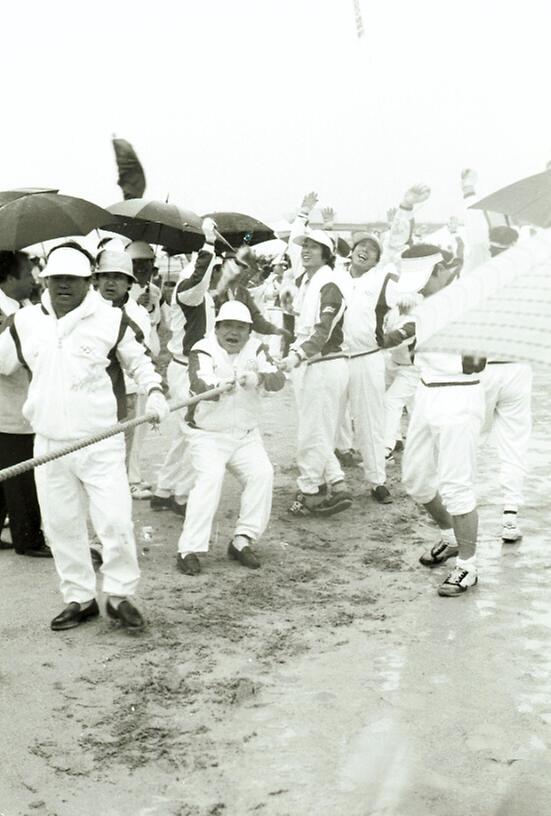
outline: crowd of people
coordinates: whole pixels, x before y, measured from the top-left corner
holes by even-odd
[[[323,228],[309,225],[318,195],[307,193],[291,227],[286,250],[273,259],[264,280],[251,281],[251,248],[218,254],[216,223],[208,217],[203,222],[204,246],[188,259],[167,299],[155,281],[155,251],[148,243],[105,237],[93,257],[73,239],[53,247],[40,270],[24,252],[0,252],[0,470],[32,457],[57,452],[69,443],[103,432],[125,418],[153,415],[162,423],[170,411],[156,363],[163,347],[161,325],[169,332],[166,382],[171,403],[193,402],[175,411],[171,440],[154,486],[142,477],[141,455],[147,422],[0,483],[0,546],[24,556],[54,558],[65,607],[51,622],[52,630],[66,630],[99,615],[95,566],[101,565],[107,615],[128,629],[142,629],[145,621],[134,599],[140,577],[132,520],[132,500],[148,500],[152,510],[177,513],[183,524],[177,547],[176,568],[187,577],[201,573],[227,470],[235,476],[242,488],[238,517],[227,555],[248,569],[261,567],[256,544],[270,522],[274,473],[260,433],[261,391],[275,392],[292,382],[298,420],[296,445],[297,493],[289,498],[289,517],[311,514],[320,517],[354,511],[355,500],[346,483],[346,468],[360,464],[372,500],[384,505],[394,501],[385,480],[387,464],[403,448],[402,477],[407,494],[427,511],[441,532],[418,560],[429,569],[456,560],[437,588],[441,596],[459,596],[477,583],[476,463],[480,445],[491,432],[497,445],[503,501],[502,538],[509,543],[521,539],[519,520],[531,423],[531,368],[526,363],[416,350],[416,307],[518,240],[518,229],[504,225],[492,228],[482,211],[468,208],[475,194],[476,174],[466,170],[461,177],[464,208],[447,232],[448,240],[428,243],[415,231],[415,213],[430,197],[430,188],[420,183],[407,190],[383,233],[356,232],[344,239],[334,229],[332,210],[324,210]],[[102,547],[91,549],[88,528],[92,528]]]

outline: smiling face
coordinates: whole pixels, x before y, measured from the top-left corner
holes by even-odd
[[[115,305],[121,304],[124,300],[127,293],[131,286],[132,282],[130,277],[120,272],[106,272],[97,274],[98,289],[100,293],[105,299],[110,301]]]
[[[351,267],[350,271],[353,277],[358,277],[376,266],[379,260],[380,254],[379,249],[372,240],[366,239],[361,241],[354,247],[351,258]]]
[[[80,277],[68,275],[51,276],[47,280],[47,285],[53,308],[58,318],[61,317],[79,306],[84,299],[88,291],[90,285],[91,277]]]
[[[153,259],[133,259],[132,264],[133,268],[133,272],[140,286],[144,287],[149,283],[153,274],[155,266]]]
[[[240,321],[230,320],[224,320],[216,323],[216,335],[219,343],[229,354],[237,354],[242,350],[249,338],[251,330],[251,324]]]
[[[307,271],[313,272],[320,268],[324,265],[323,249],[322,245],[309,238],[306,238],[302,247],[301,258],[304,269]]]

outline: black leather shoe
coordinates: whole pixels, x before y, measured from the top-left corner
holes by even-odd
[[[14,547],[13,543],[2,539],[0,539],[0,550],[2,550],[13,549]]]
[[[120,622],[123,627],[136,630],[144,628],[145,622],[140,612],[129,600],[125,599],[120,602],[117,608],[113,607],[108,598],[106,606],[107,615],[111,618]]]
[[[57,631],[65,630],[77,627],[88,619],[99,616],[99,608],[95,599],[90,604],[84,608],[77,602],[70,602],[63,611],[51,621],[50,626],[52,630]]]
[[[197,556],[193,553],[189,553],[183,556],[179,553],[177,557],[177,568],[184,574],[193,576],[201,573],[201,565]]]
[[[154,511],[160,511],[165,510],[172,509],[172,505],[174,501],[174,497],[161,497],[154,494],[150,500],[150,509]]]
[[[389,504],[393,502],[392,496],[388,490],[385,485],[379,485],[371,490],[371,494],[374,499],[379,503],[384,504]]]
[[[28,549],[24,551],[17,553],[23,555],[35,558],[52,558],[53,556],[51,549],[46,544],[42,544],[38,547],[33,549]]]
[[[185,503],[183,504],[178,503],[175,498],[172,498],[170,508],[174,513],[183,518],[185,518],[187,506]]]
[[[237,561],[244,566],[250,569],[258,569],[261,565],[258,558],[250,546],[246,546],[239,550],[230,542],[228,549],[228,556]]]

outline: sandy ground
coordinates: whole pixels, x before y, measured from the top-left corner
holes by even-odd
[[[326,520],[294,519],[285,512],[294,491],[294,415],[291,390],[265,399],[264,438],[276,469],[274,509],[269,531],[259,547],[264,567],[255,573],[227,560],[226,550],[236,512],[236,489],[229,476],[203,575],[192,579],[175,571],[175,547],[181,521],[172,514],[150,512],[147,502],[135,502],[135,524],[143,576],[139,599],[150,625],[142,636],[130,636],[101,618],[68,633],[52,633],[47,625],[62,607],[52,563],[0,552],[0,739],[0,816],[246,816],[377,816],[520,816],[551,813],[551,576],[549,518],[551,443],[548,432],[551,413],[543,372],[537,379],[531,473],[522,543],[502,546],[499,537],[500,506],[495,485],[496,461],[491,448],[481,453],[481,565],[479,586],[459,599],[440,599],[435,592],[444,570],[426,571],[416,563],[420,552],[437,538],[436,531],[402,493],[398,462],[389,468],[396,503],[381,508],[368,497],[358,469],[350,473],[356,503],[349,512]],[[164,437],[148,436],[145,472],[152,477],[167,445]],[[150,542],[142,531],[154,527]]]

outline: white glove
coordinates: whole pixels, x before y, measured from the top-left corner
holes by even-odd
[[[259,382],[259,378],[258,374],[254,371],[250,370],[242,370],[236,372],[236,379],[238,384],[242,387],[248,390],[252,390],[258,386]]]
[[[164,396],[161,391],[155,390],[150,393],[147,399],[145,407],[145,414],[153,413],[157,414],[157,422],[160,423],[170,414],[169,406]]]
[[[207,243],[213,245],[216,239],[216,222],[211,218],[208,217],[202,220],[202,230],[205,237]]]

